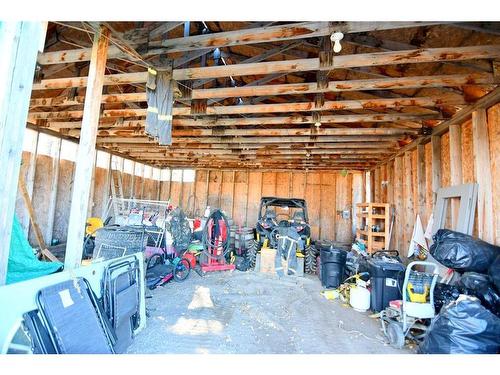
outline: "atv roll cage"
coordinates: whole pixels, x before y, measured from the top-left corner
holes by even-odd
[[[266,214],[268,207],[294,208],[301,211],[303,215],[303,219],[306,223],[309,221],[306,202],[304,199],[294,198],[288,198],[266,197],[262,197],[261,199],[259,211],[258,220],[261,220]],[[289,218],[292,219],[292,217]]]

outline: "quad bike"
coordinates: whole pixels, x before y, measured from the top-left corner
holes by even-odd
[[[256,237],[254,245],[248,249],[246,255],[251,268],[255,266],[256,255],[264,245],[274,248],[278,246],[278,234],[280,228],[294,228],[297,232],[302,240],[296,255],[305,258],[305,267],[304,271],[311,274],[316,272],[316,264],[317,250],[311,243],[311,231],[308,219],[307,206],[305,200],[293,198],[261,197],[258,219],[255,227]]]

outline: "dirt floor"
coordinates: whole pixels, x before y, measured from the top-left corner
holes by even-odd
[[[378,320],[369,317],[367,313],[359,313],[337,301],[326,300],[320,293],[321,286],[317,278],[308,276],[303,278],[281,279],[253,272],[234,272],[211,273],[201,277],[194,271],[184,283],[172,282],[151,292],[152,298],[146,299],[149,315],[146,329],[138,335],[129,349],[128,353],[170,353],[263,354],[338,353],[383,353],[387,354],[410,353],[409,349],[397,350],[384,343]]]

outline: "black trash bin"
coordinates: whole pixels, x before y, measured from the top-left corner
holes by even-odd
[[[405,267],[398,259],[386,257],[372,257],[368,261],[371,289],[371,310],[374,312],[378,312],[383,310],[388,306],[390,301],[397,300],[402,298],[402,290],[405,272]]]
[[[320,259],[321,263],[320,278],[323,287],[328,288],[336,288],[345,280],[345,268],[347,253],[346,251],[332,246],[325,246],[320,249]]]

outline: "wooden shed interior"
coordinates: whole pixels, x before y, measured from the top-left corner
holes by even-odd
[[[5,322],[0,324],[0,353],[7,352],[29,311],[45,314],[40,291],[74,279],[85,280],[96,315],[101,319],[100,303],[114,313],[107,292],[120,293],[110,281],[116,263],[121,267],[135,312],[126,318],[127,338],[128,353],[323,353],[392,353],[402,348],[409,353],[417,350],[407,344],[425,336],[433,325],[415,325],[436,317],[434,288],[438,283],[454,288],[467,271],[436,259],[432,247],[439,229],[449,229],[484,240],[491,259],[478,273],[499,288],[492,275],[498,271],[500,228],[500,22],[418,21],[209,21],[0,21],[0,78],[0,163],[3,167],[0,188],[0,303]],[[16,282],[9,280],[8,268],[14,263],[23,277],[22,251],[37,265],[60,267]],[[398,256],[383,257],[383,276],[377,275],[375,250],[398,250]],[[297,198],[267,209],[261,207],[263,197]],[[392,340],[383,319],[396,319],[402,336]],[[405,309],[412,303],[430,306],[425,315],[407,315]],[[363,305],[359,310],[351,300],[351,290],[363,291]],[[477,295],[463,286],[451,302]],[[130,200],[120,213],[112,203],[115,198]],[[258,233],[266,218],[273,221],[265,235]],[[104,243],[95,233],[101,234],[126,245]],[[327,286],[327,265],[338,282]],[[109,350],[115,352],[112,335],[104,334]],[[173,287],[193,270],[191,281]],[[410,327],[425,332],[409,339]],[[135,334],[145,327],[147,316],[150,327],[142,337]],[[126,236],[140,232],[133,247]],[[389,286],[399,295],[381,296]],[[118,317],[108,321],[118,333]],[[186,235],[183,248],[173,241]],[[156,135],[151,130],[151,115],[155,116]],[[416,281],[424,292],[415,298]],[[99,224],[92,233],[89,218]],[[373,305],[385,297],[383,308]],[[159,235],[151,245],[151,232]],[[186,272],[180,281],[175,272]],[[12,245],[17,237],[23,245]]]
[[[207,206],[224,208],[238,225],[254,226],[261,195],[307,198],[314,238],[351,242],[357,224],[355,204],[366,201],[389,202],[396,208],[392,247],[407,250],[417,213],[425,223],[431,214],[437,188],[477,181],[480,187],[478,218],[474,233],[493,243],[500,243],[500,204],[497,183],[499,176],[499,83],[500,32],[496,23],[370,22],[115,22],[99,24],[87,22],[49,22],[44,52],[39,55],[26,128],[35,131],[25,144],[22,167],[40,226],[44,229],[46,240],[66,241],[76,146],[81,128],[92,41],[99,26],[107,29],[108,48],[96,145],[98,152],[88,215],[100,216],[109,196],[114,170],[122,175],[124,196],[172,201],[195,216]],[[161,146],[144,132],[146,100],[145,85],[148,67],[160,68],[172,63],[182,96],[175,100],[171,146]],[[332,51],[331,33],[344,32],[340,53]],[[27,232],[30,223],[20,200],[17,209]],[[50,146],[45,154],[36,145],[44,136]],[[350,211],[349,218],[341,213]]]

